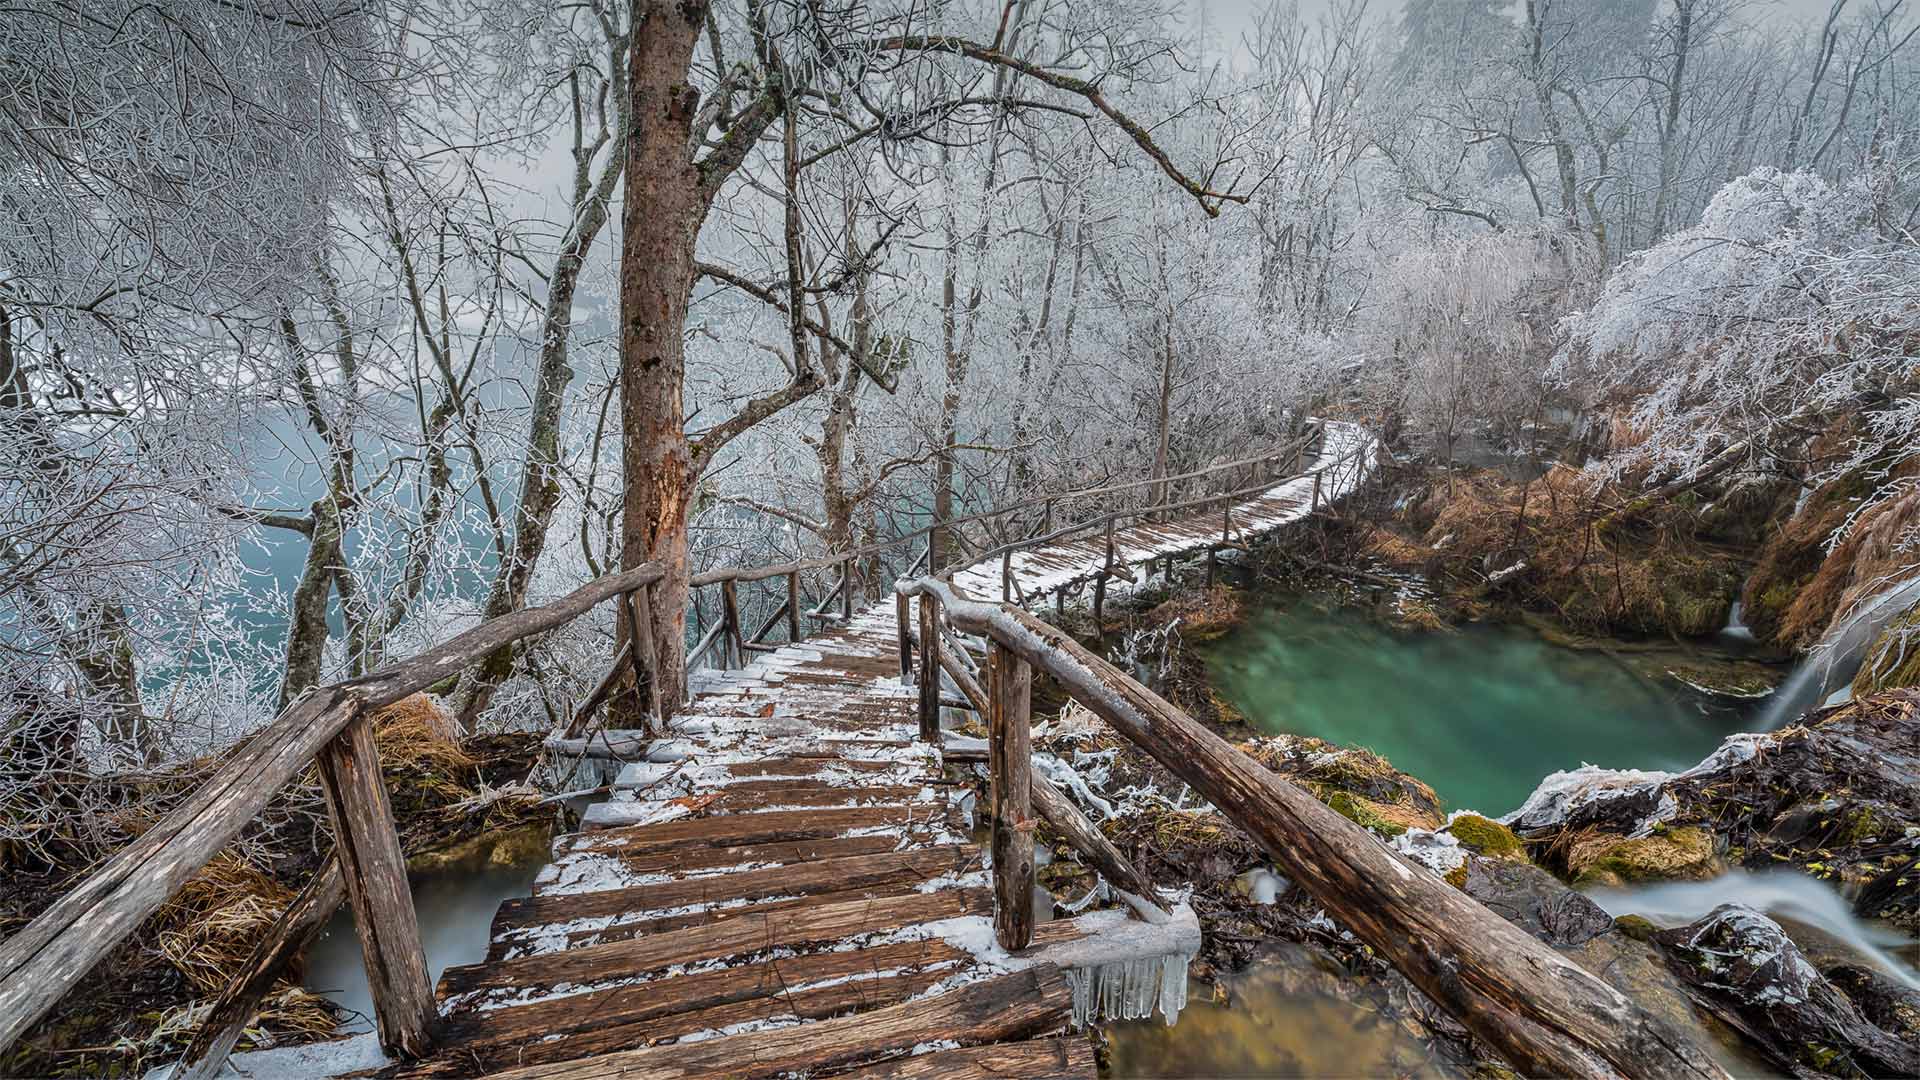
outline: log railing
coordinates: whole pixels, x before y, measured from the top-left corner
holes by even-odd
[[[898,582],[897,595],[918,598],[949,626],[987,639],[989,753],[994,821],[995,928],[1004,948],[1024,948],[1031,940],[1032,814],[1036,786],[1027,754],[1028,696],[1033,669],[1044,670],[1065,692],[1189,785],[1259,843],[1280,869],[1450,1014],[1526,1075],[1725,1077],[1715,1060],[1671,1023],[1642,1009],[1605,982],[1482,905],[1244,753],[1065,634],[1013,605],[973,602],[936,577]]]
[[[1001,531],[1028,511],[1040,509],[1038,527],[1032,533],[988,549],[971,559],[974,564],[996,558],[1001,560],[1003,600],[1017,587],[1011,572],[1011,556],[1018,551],[1065,539],[1090,530],[1105,528],[1109,544],[1109,564],[1095,584],[1096,611],[1103,605],[1105,578],[1125,569],[1112,566],[1112,534],[1115,523],[1244,499],[1268,489],[1281,477],[1297,473],[1307,452],[1324,436],[1324,424],[1313,420],[1305,434],[1252,455],[1161,478],[1144,478],[1089,488],[1031,496],[989,510],[941,521],[872,544],[809,559],[752,568],[724,568],[692,575],[690,590],[718,587],[718,616],[689,649],[686,663],[690,670],[707,661],[722,669],[743,667],[748,653],[773,651],[779,645],[766,640],[784,626],[788,643],[803,640],[800,604],[802,574],[837,569],[839,579],[804,617],[822,622],[846,621],[870,594],[862,587],[860,567],[868,565],[871,585],[918,574],[931,565],[934,534],[974,524],[991,525]],[[740,586],[776,582],[783,591],[768,598],[775,604],[756,632],[745,633]],[[1078,516],[1067,512],[1075,504],[1109,507],[1116,496],[1159,484],[1163,498],[1147,505]],[[1186,485],[1226,480],[1226,490],[1183,499],[1169,494]],[[905,561],[905,552],[915,556],[905,567],[885,565],[889,558]],[[1057,527],[1055,517],[1066,514],[1069,523]],[[1230,543],[1230,518],[1221,543]],[[1347,468],[1355,461],[1351,454],[1340,463]]]
[[[652,620],[632,607],[663,574],[657,563],[600,578],[549,604],[490,620],[422,653],[364,676],[319,687],[300,696],[279,718],[232,749],[187,800],[121,850],[33,921],[0,944],[0,1047],[9,1046],[242,831],[281,791],[315,766],[332,824],[343,893],[353,907],[381,1043],[389,1052],[417,1057],[431,1045],[437,1013],[399,840],[374,747],[373,717],[379,710],[458,673],[500,648],[564,625],[607,600],[618,600],[627,617],[645,628]],[[249,969],[260,968],[280,949],[264,941]],[[232,1039],[195,1042],[203,1049],[223,1056]]]

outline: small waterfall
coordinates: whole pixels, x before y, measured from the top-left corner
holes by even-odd
[[[1920,972],[1893,950],[1911,944],[1910,939],[1881,925],[1864,922],[1854,915],[1845,899],[1834,889],[1814,879],[1792,872],[1753,872],[1733,870],[1717,878],[1698,882],[1669,882],[1624,888],[1591,890],[1586,895],[1612,915],[1638,914],[1662,926],[1682,925],[1699,919],[1723,903],[1737,902],[1767,914],[1819,930],[1847,948],[1851,952],[1909,988],[1920,990]]]
[[[1770,698],[1760,723],[1761,730],[1774,730],[1797,719],[1809,709],[1844,702],[1850,695],[1846,692],[1869,648],[1885,627],[1920,599],[1920,578],[1913,578],[1894,586],[1859,607],[1829,636],[1817,645]]]
[[[1720,638],[1749,644],[1754,642],[1755,638],[1751,630],[1742,619],[1743,607],[1741,601],[1736,599],[1731,604],[1726,625],[1719,632]]]

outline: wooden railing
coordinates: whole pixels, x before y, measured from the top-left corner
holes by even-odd
[[[416,1057],[431,1045],[437,1015],[401,848],[373,742],[372,717],[378,710],[455,675],[513,642],[565,625],[607,600],[615,600],[627,640],[585,702],[557,735],[577,735],[625,673],[645,688],[652,655],[652,586],[664,576],[660,565],[650,563],[594,580],[556,601],[488,621],[406,661],[306,692],[265,728],[235,746],[188,799],[0,946],[0,1047],[10,1046],[311,766],[316,769],[336,838],[336,854],[250,957],[244,975],[216,1003],[211,1014],[232,1022],[222,1035],[202,1031],[177,1077],[213,1075],[277,970],[343,897],[353,905],[381,1043],[390,1053]],[[1054,541],[1124,519],[1242,497],[1269,484],[1246,487],[1247,478],[1298,464],[1320,430],[1252,456],[1182,474],[1030,498],[853,550],[787,564],[706,572],[691,577],[692,588],[720,587],[722,617],[690,654],[690,662],[719,646],[736,667],[783,623],[790,641],[803,638],[800,574],[838,566],[840,581],[806,617],[850,619],[860,590],[858,565],[967,524],[992,522],[1002,528],[1012,516],[1041,507],[1034,535],[989,551],[986,557]],[[1129,897],[1144,918],[1164,918],[1146,881],[1044,778],[1033,778],[1024,794],[1009,787],[1005,813],[1024,821],[1029,799],[1062,831],[1080,838],[1098,868]],[[1024,698],[1024,669],[1009,662],[989,673],[986,692],[970,676],[954,675],[976,708],[1000,700],[1006,731],[1025,728],[1012,711]],[[1160,504],[1096,515],[1055,529],[1056,509],[1148,486],[1162,484]],[[755,633],[743,631],[738,593],[741,584],[781,581],[785,597]],[[1185,501],[1164,497],[1178,485],[1230,475],[1245,472],[1230,491]],[[938,679],[921,696],[922,729],[938,737]],[[926,654],[942,667],[965,658],[964,651],[930,644]],[[649,730],[657,730],[661,704],[648,695]],[[1020,838],[1011,837],[1004,865],[1021,861]],[[909,576],[926,568],[930,546],[905,567]],[[938,642],[931,608],[922,640]],[[1027,833],[1024,860],[1031,879],[1031,833]],[[1022,931],[1011,922],[1003,931],[1012,939]],[[1017,746],[1003,765],[1025,757]],[[1011,587],[1003,560],[1003,592]],[[912,659],[903,640],[903,666]]]
[[[988,684],[981,705],[988,724],[996,935],[1006,949],[1024,949],[1031,940],[1033,865],[1032,813],[1036,807],[1053,822],[1029,758],[1030,686],[1035,669],[1186,783],[1258,842],[1281,870],[1442,1007],[1526,1075],[1724,1077],[1713,1058],[1670,1023],[1638,1007],[1610,985],[1464,894],[1437,875],[1406,861],[1375,836],[1250,757],[1068,636],[1014,605],[973,602],[936,576],[898,582],[899,599],[919,598],[925,661],[919,672],[923,687],[956,670],[935,642],[952,643],[943,626],[986,638]],[[1100,854],[1093,865],[1125,891],[1131,866],[1108,867]],[[1091,855],[1089,839],[1068,834],[1077,847]]]
[[[0,943],[0,1047],[9,1046],[235,837],[280,791],[315,766],[336,837],[336,858],[346,897],[353,906],[381,1044],[393,1053],[417,1056],[429,1047],[437,1014],[400,844],[374,749],[372,714],[461,671],[495,650],[570,622],[605,600],[618,598],[632,619],[632,596],[663,576],[658,564],[646,564],[593,581],[554,602],[489,621],[409,659],[356,679],[330,684],[305,693],[272,723],[234,748],[190,797],[21,930]],[[259,969],[274,943],[263,941],[248,969]]]
[[[1231,504],[1270,488],[1278,479],[1299,474],[1305,456],[1324,435],[1322,423],[1313,420],[1304,434],[1255,454],[1166,477],[1150,477],[1077,490],[1036,495],[985,511],[933,523],[879,542],[815,558],[748,569],[728,568],[692,575],[690,589],[719,587],[718,616],[688,652],[688,669],[710,660],[720,669],[744,666],[746,653],[779,648],[766,639],[784,625],[788,641],[800,641],[807,630],[801,619],[844,621],[871,596],[885,596],[884,583],[920,573],[931,565],[935,534],[959,535],[966,525],[991,525],[1005,533],[1007,524],[1038,508],[1036,528],[1019,539],[971,553],[968,565],[1001,558],[1003,600],[1014,586],[1009,562],[1013,553],[1103,528],[1110,539],[1115,523],[1220,503],[1227,507],[1222,534],[1231,534]],[[1074,504],[1106,504],[1121,494],[1155,486],[1168,494],[1196,482],[1237,476],[1224,490],[1196,497],[1163,497],[1146,505],[1086,514],[1071,513]],[[747,633],[742,615],[740,585],[776,581],[784,591],[755,632]],[[838,579],[816,606],[803,610],[801,574],[830,569],[839,569]],[[891,558],[908,564],[898,569],[879,568],[866,576],[881,589],[867,589],[861,579],[861,566]],[[1105,581],[1114,571],[1109,549],[1109,565],[1096,582],[1095,610],[1103,605]],[[1313,496],[1317,509],[1321,489],[1316,468]],[[1072,520],[1057,527],[1056,517],[1065,512]]]

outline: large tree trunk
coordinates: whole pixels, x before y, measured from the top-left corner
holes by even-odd
[[[627,143],[621,284],[621,400],[624,431],[621,566],[627,570],[649,561],[659,561],[666,574],[653,590],[654,690],[663,717],[672,713],[685,693],[685,610],[688,598],[688,521],[694,482],[690,447],[685,432],[683,327],[693,278],[695,241],[704,213],[698,170],[686,152],[700,95],[686,80],[707,7],[706,2],[649,0],[635,13],[629,73],[633,124]]]

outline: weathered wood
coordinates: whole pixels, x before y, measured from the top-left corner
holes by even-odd
[[[1148,906],[1147,918],[1162,922],[1170,916],[1160,901],[1151,880],[1134,867],[1100,829],[1087,819],[1071,801],[1041,773],[1034,769],[1030,778],[1033,803],[1041,817],[1062,835],[1114,887],[1137,898],[1140,905]]]
[[[429,1051],[437,1012],[402,851],[380,772],[371,719],[361,713],[318,755],[318,773],[336,838],[336,852],[353,909],[381,1045],[389,1052],[415,1058]]]
[[[1002,552],[1001,559],[1001,602],[1008,602],[1011,598],[1011,583],[1012,579],[1011,566],[1012,548]]]
[[[992,854],[995,903],[994,918],[996,937],[1003,948],[1014,952],[1028,947],[1033,936],[1035,871],[1031,809],[1030,718],[1031,666],[1020,656],[997,644],[989,650],[988,671],[990,710],[988,717],[992,818]]]
[[[841,602],[841,608],[840,615],[843,620],[851,620],[853,612],[855,589],[857,583],[855,577],[855,564],[852,557],[845,559],[842,579],[843,585],[840,598]]]
[[[287,964],[306,949],[346,898],[345,881],[338,859],[330,856],[257,944],[245,965],[207,1012],[168,1080],[211,1080],[221,1074],[227,1058]]]
[[[608,943],[481,964],[449,967],[442,975],[439,992],[444,999],[474,991],[553,986],[562,983],[586,985],[635,977],[675,965],[744,955],[782,947],[791,948],[942,919],[985,913],[991,906],[991,893],[978,889],[959,889],[883,899],[864,899],[770,911],[756,911],[735,918],[634,940]],[[452,1011],[470,1011],[464,1002]]]
[[[699,818],[685,818],[658,824],[616,827],[562,838],[557,845],[558,851],[590,850],[634,855],[671,853],[683,848],[704,845],[721,846],[813,840],[843,836],[854,830],[896,828],[927,823],[931,816],[925,808],[894,804],[826,810],[798,810]]]
[[[509,898],[502,903],[493,925],[508,928],[665,910],[700,904],[711,904],[785,896],[805,896],[912,880],[922,881],[956,871],[978,862],[980,852],[971,845],[952,845],[900,851],[890,851],[834,858],[591,892],[547,892],[528,897]]]
[[[800,1026],[750,1032],[695,1042],[634,1050],[577,1061],[537,1066],[494,1074],[506,1080],[681,1080],[698,1077],[724,1077],[745,1080],[801,1070],[815,1072],[903,1051],[924,1043],[945,1039],[966,1045],[1024,1038],[1054,1030],[1064,1024],[1071,1012],[1071,989],[1061,970],[1043,963],[1031,969],[973,983],[947,993],[868,1012]]]
[[[727,644],[723,650],[723,666],[734,670],[744,665],[744,653],[736,584],[733,579],[721,581],[723,633]]]
[[[453,1017],[448,1024],[448,1040],[458,1045],[423,1063],[381,1070],[382,1079],[471,1076],[498,1069],[552,1063],[642,1047],[694,1032],[789,1016],[815,1020],[897,1004],[951,974],[954,965],[972,962],[970,954],[936,939],[787,957],[677,977],[667,993],[658,985],[621,987]]]
[[[939,590],[950,621],[961,629],[987,634],[1008,651],[1044,667],[1064,690],[1185,781],[1261,844],[1287,877],[1302,885],[1338,919],[1476,1035],[1524,1073],[1584,1077],[1640,1076],[1725,1077],[1712,1057],[1671,1024],[1645,1011],[1603,981],[1422,868],[1411,865],[1364,830],[1243,753],[1061,632],[1020,611],[960,600],[942,583],[923,580],[910,588]]]
[[[903,686],[912,684],[914,672],[914,644],[912,618],[912,601],[906,595],[895,593],[895,612],[900,682]]]
[[[1086,1037],[1071,1036],[943,1050],[897,1058],[836,1075],[839,1080],[1000,1080],[1014,1076],[1026,1080],[1092,1080],[1096,1075],[1096,1061],[1092,1044]]]
[[[591,717],[604,701],[623,673],[631,645],[631,641],[622,641],[604,675],[591,691],[587,698],[557,735],[562,738],[579,738]]]
[[[785,608],[788,626],[789,643],[799,643],[802,639],[803,631],[800,616],[800,592],[798,571],[790,571],[786,576],[787,599]]]
[[[652,587],[650,583],[623,596],[620,606],[627,622],[629,640],[622,644],[634,646],[627,650],[632,666],[635,694],[642,696],[645,731],[656,732],[663,730],[662,713],[658,680],[652,678],[649,665],[656,654],[653,634]]]
[[[927,596],[919,599],[919,637],[922,644],[918,681],[918,705],[919,739],[937,745],[941,739],[940,722],[940,696],[942,660],[941,633],[936,602]]]

